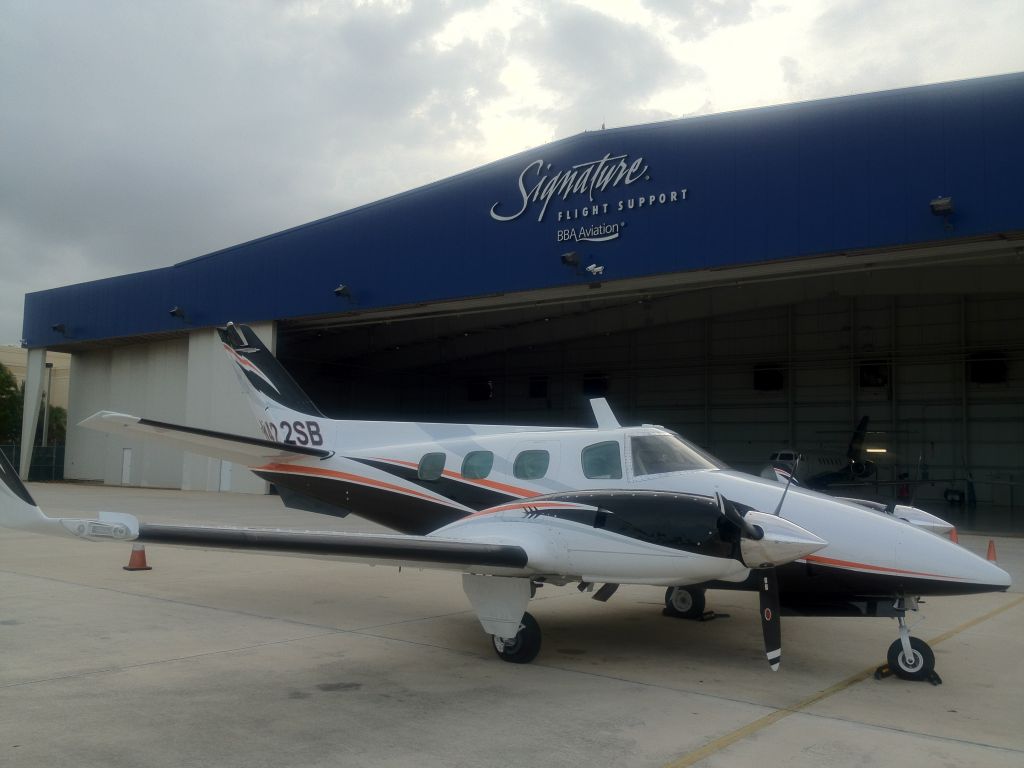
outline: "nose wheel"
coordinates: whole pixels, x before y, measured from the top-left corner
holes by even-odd
[[[916,637],[912,637],[908,639],[911,647],[909,653],[904,649],[902,639],[895,640],[888,649],[887,660],[889,669],[900,678],[908,680],[926,680],[935,674],[934,670],[935,662],[933,651],[926,642]]]
[[[906,610],[917,610],[917,599],[900,597],[893,606],[898,621],[900,637],[891,644],[887,653],[887,664],[877,669],[875,675],[876,679],[895,675],[902,679],[914,681],[927,681],[935,685],[941,684],[942,680],[935,671],[935,659],[933,651],[927,643],[919,638],[910,636],[905,617]]]

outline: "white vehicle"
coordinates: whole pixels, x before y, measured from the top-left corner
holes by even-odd
[[[465,594],[502,660],[529,663],[540,651],[541,631],[526,607],[537,585],[579,583],[581,590],[602,583],[593,598],[607,600],[621,583],[667,587],[666,614],[678,616],[701,615],[706,587],[757,590],[767,658],[774,671],[781,657],[780,613],[898,617],[900,636],[889,649],[890,667],[903,678],[922,679],[933,673],[934,657],[926,643],[910,636],[904,618],[922,595],[952,595],[1007,590],[1011,578],[1000,568],[941,537],[848,502],[730,470],[671,431],[658,426],[622,427],[604,400],[591,400],[598,426],[591,429],[339,420],[325,418],[248,327],[229,324],[220,334],[267,439],[251,438],[102,411],[81,422],[86,427],[171,442],[187,450],[241,463],[276,486],[286,506],[335,515],[355,514],[397,530],[395,534],[352,534],[324,531],[145,524],[131,514],[103,513],[92,519],[45,517],[6,461],[1,466],[0,525],[90,539],[325,555],[347,560],[462,571]]]

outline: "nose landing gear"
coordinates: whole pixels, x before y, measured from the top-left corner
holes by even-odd
[[[906,610],[918,610],[918,598],[900,596],[893,605],[894,614],[898,621],[900,637],[891,644],[887,653],[887,664],[878,668],[875,673],[875,678],[880,679],[894,674],[902,679],[917,681],[928,681],[935,685],[939,685],[943,682],[935,670],[935,660],[933,651],[927,643],[919,638],[911,637],[905,620]]]

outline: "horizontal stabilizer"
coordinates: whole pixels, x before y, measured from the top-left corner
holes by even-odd
[[[310,457],[326,458],[332,455],[332,451],[318,448],[288,444],[257,438],[162,422],[109,411],[101,411],[82,421],[79,425],[100,431],[156,440],[174,445],[192,452],[245,465],[253,465],[271,462],[289,462]]]

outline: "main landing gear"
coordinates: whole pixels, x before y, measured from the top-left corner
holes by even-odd
[[[935,671],[935,660],[933,651],[927,643],[919,638],[911,637],[906,622],[905,615],[907,610],[918,610],[918,598],[900,596],[893,605],[894,614],[898,621],[900,637],[890,645],[887,655],[887,664],[878,668],[875,673],[875,678],[880,679],[894,674],[903,679],[915,681],[928,681],[935,685],[941,684],[942,680]]]
[[[541,633],[538,623],[530,613],[525,612],[519,626],[519,630],[513,638],[503,638],[492,634],[492,639],[496,653],[502,660],[512,663],[524,664],[532,661],[538,655],[541,645]]]
[[[679,618],[694,619],[700,619],[704,617],[706,603],[705,596],[706,588],[697,586],[677,586],[667,588],[665,595],[665,615]]]

